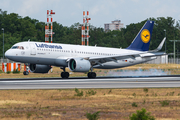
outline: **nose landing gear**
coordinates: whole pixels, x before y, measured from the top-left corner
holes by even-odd
[[[29,68],[28,63],[25,63],[24,66],[24,70],[23,75],[28,75],[29,74],[29,70],[28,72]]]
[[[23,74],[24,75],[28,75],[30,73],[28,71],[24,71]]]

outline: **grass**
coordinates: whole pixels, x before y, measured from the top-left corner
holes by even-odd
[[[179,115],[180,105],[180,88],[142,88],[140,89],[78,89],[79,92],[77,92],[73,89],[41,90],[1,90],[0,103],[0,119],[6,120],[6,119],[10,120],[19,119],[17,120],[32,119],[64,119],[73,120],[78,119],[87,120],[86,115],[89,112],[94,113],[100,110],[99,120],[104,120],[102,119],[111,120],[116,120],[117,118],[123,120],[128,120],[130,115],[140,109],[144,108],[154,116],[157,120],[168,119],[175,120],[180,119],[180,113]],[[160,69],[164,71],[167,71],[171,74],[180,74],[180,65],[176,64],[163,64],[159,65],[149,64],[140,64],[137,65],[120,69],[111,70],[112,71],[133,70],[138,70],[140,67],[142,70],[153,69]],[[27,76],[22,75],[23,69],[22,69],[20,74],[15,74],[11,73],[7,74],[1,72],[0,78],[23,78],[27,77],[31,78],[38,77],[59,77],[62,71],[57,67],[53,67],[53,71],[46,74],[39,74],[31,73]],[[103,70],[94,69],[95,72],[97,72],[97,76],[106,76],[110,70]],[[70,73],[70,77],[85,76],[87,75],[83,73],[75,73],[71,72],[67,69]],[[85,95],[80,93],[85,93]]]
[[[88,120],[98,120],[100,115],[99,116],[100,111],[98,111],[92,114],[90,113],[86,113],[86,116]]]
[[[143,88],[144,92],[148,93],[146,92],[148,92],[148,88],[144,88],[144,90]]]
[[[79,89],[75,88],[76,95],[75,93],[74,96],[79,96],[79,97],[83,96],[83,91],[80,92]]]
[[[168,106],[170,102],[171,101],[165,100],[163,101],[159,101],[162,106],[165,107],[163,106]]]
[[[15,71],[14,69],[12,73],[15,74],[20,73],[20,70],[19,72],[17,68]]]
[[[31,118],[29,117],[33,114],[30,113],[27,113],[27,118]]]
[[[1,90],[0,103],[0,119],[8,119],[12,120],[16,119],[20,120],[29,119],[64,119],[73,120],[77,119],[87,120],[86,113],[94,113],[100,110],[99,120],[107,119],[108,120],[116,120],[117,118],[123,120],[128,120],[130,115],[140,109],[144,108],[154,116],[157,120],[161,120],[164,118],[175,120],[173,118],[180,119],[180,113],[179,115],[180,105],[180,98],[179,94],[180,92],[180,88],[148,88],[148,97],[144,91],[144,87],[140,89],[78,89],[80,94],[82,90],[85,94],[91,91],[97,92],[96,94],[88,96],[84,95],[80,97],[78,96],[74,96],[74,94],[77,94],[74,89],[35,90]],[[166,96],[167,93],[170,93],[174,91],[173,96]],[[114,91],[109,94],[109,90]],[[154,95],[156,92],[157,96]]]
[[[136,93],[131,94],[135,97],[136,97]]]
[[[138,107],[138,106],[134,101],[132,104],[132,107]]]
[[[86,95],[95,95],[97,92],[93,90],[89,91],[88,92],[87,90]]]

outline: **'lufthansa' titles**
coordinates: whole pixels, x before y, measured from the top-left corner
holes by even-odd
[[[144,43],[148,43],[150,39],[151,35],[150,37],[150,33],[148,29],[144,29],[141,33],[141,38]]]
[[[53,45],[43,44],[39,44],[35,43],[37,47],[44,48],[51,48],[58,49],[62,49],[62,46],[58,45]]]

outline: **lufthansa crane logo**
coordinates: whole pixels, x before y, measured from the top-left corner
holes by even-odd
[[[141,32],[141,38],[144,43],[148,43],[150,39],[150,34],[149,30],[145,29]]]

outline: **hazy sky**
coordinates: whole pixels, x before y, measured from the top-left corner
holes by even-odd
[[[89,16],[91,19],[90,23],[94,26],[99,27],[104,27],[104,23],[109,23],[114,20],[117,19],[121,20],[122,23],[124,23],[124,26],[128,25],[131,23],[137,23],[142,21],[150,17],[155,17],[153,18],[162,17],[166,17],[168,16],[173,18],[176,20],[180,20],[180,0],[87,0],[34,0],[0,0],[0,9],[9,13],[16,13],[23,17],[28,16],[31,18],[36,19],[43,22],[46,22],[47,15],[47,10],[51,10],[52,9],[55,13],[54,17],[53,15],[53,20],[63,25],[64,26],[70,26],[75,23],[79,22],[82,23],[83,21],[83,11],[87,11],[88,10],[90,14]]]

